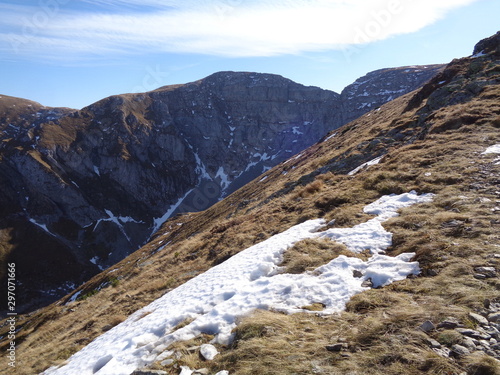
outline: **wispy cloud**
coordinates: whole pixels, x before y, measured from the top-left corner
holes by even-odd
[[[155,52],[193,53],[222,56],[269,56],[336,49],[382,40],[396,35],[414,32],[438,20],[451,10],[471,3],[478,0],[322,0],[279,0],[269,1],[217,0],[194,1],[162,0],[85,0],[88,6],[84,10],[76,8],[74,3],[68,0],[53,0],[59,6],[50,8],[6,5],[0,7],[0,52],[5,55],[14,54],[47,59],[64,59],[99,58],[116,55]],[[120,7],[120,11],[110,11],[110,6]]]

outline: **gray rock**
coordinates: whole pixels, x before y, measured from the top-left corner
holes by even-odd
[[[448,358],[450,355],[451,350],[445,347],[440,347],[442,348],[433,348],[432,350],[439,355],[445,358]]]
[[[490,322],[499,323],[500,323],[500,313],[493,313],[488,315],[488,319]]]
[[[359,278],[363,277],[363,273],[361,271],[357,270],[353,270],[353,277],[358,278]]]
[[[471,312],[470,311],[469,316],[470,318],[481,325],[485,326],[489,324],[488,319],[478,314]]]
[[[493,267],[488,267],[483,266],[479,267],[475,267],[474,269],[478,274],[482,274],[486,276],[488,278],[492,278],[497,276],[496,269]]]
[[[328,345],[324,348],[327,348],[325,349],[331,352],[339,352],[343,350],[348,348],[348,345],[345,343],[335,343],[337,344]]]
[[[422,324],[421,324],[419,328],[423,331],[425,332],[429,332],[435,329],[436,328],[434,324],[430,321],[426,321]]]
[[[477,348],[475,344],[473,339],[469,337],[464,337],[462,344],[464,346],[471,351],[475,351]]]
[[[462,328],[456,328],[456,332],[457,331],[463,335],[471,337],[476,339],[483,340],[488,340],[490,339],[490,335],[489,334],[474,330],[470,329]]]
[[[473,276],[474,278],[479,280],[483,280],[487,278],[486,275],[478,273],[475,273]]]
[[[372,278],[367,278],[369,279],[364,280],[361,285],[363,287],[371,288],[373,287],[373,283],[371,279]]]
[[[449,317],[442,321],[443,322],[438,323],[437,328],[449,329],[453,329],[459,326],[460,325],[458,320],[456,318],[452,317]]]
[[[428,341],[430,347],[432,348],[436,348],[438,349],[442,347],[442,345],[436,340],[430,338],[426,341]]]
[[[406,92],[412,91],[427,81],[439,71],[443,67],[439,65],[427,65],[425,69],[421,67],[407,67],[384,69],[371,72],[364,76],[358,79],[352,84],[345,87],[341,94],[342,102],[342,109],[343,121],[346,123],[355,119],[366,113],[366,110],[372,110],[401,95]]]
[[[470,350],[463,346],[458,344],[454,344],[451,348],[451,354],[455,356],[461,356],[470,354]]]

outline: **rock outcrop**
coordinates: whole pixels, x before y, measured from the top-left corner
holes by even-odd
[[[420,87],[445,67],[439,63],[438,65],[412,66],[382,69],[371,72],[364,76],[359,78],[352,84],[346,87],[341,93],[342,103],[342,122],[347,123],[357,118],[366,113],[379,107],[387,102],[416,89]]]

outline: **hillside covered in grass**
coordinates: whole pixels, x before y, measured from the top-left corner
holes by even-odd
[[[403,208],[393,217],[380,224],[393,235],[385,255],[396,257],[406,253],[414,253],[410,261],[418,263],[420,274],[383,286],[365,284],[364,290],[350,298],[341,312],[325,315],[325,301],[314,301],[294,314],[286,314],[278,309],[257,309],[239,318],[231,341],[214,343],[214,332],[208,330],[185,341],[179,340],[164,346],[172,355],[148,364],[148,368],[171,374],[188,373],[187,368],[209,374],[225,371],[232,374],[498,374],[500,353],[500,284],[497,273],[500,260],[500,164],[497,146],[500,142],[500,32],[476,45],[473,56],[455,60],[421,89],[396,99],[327,135],[319,143],[280,164],[205,211],[177,216],[166,222],[151,242],[116,265],[101,273],[60,301],[30,314],[18,317],[18,368],[21,374],[39,373],[52,366],[64,365],[70,356],[127,319],[130,315],[190,280],[247,249],[308,221],[321,219],[332,229],[352,228],[373,219],[374,215],[362,209],[385,195],[414,192],[419,195],[433,193],[433,200]],[[325,238],[305,238],[297,241],[285,251],[279,265],[282,274],[305,275],[313,273],[321,266],[342,256],[355,257],[346,246]],[[219,353],[209,361],[199,352],[211,342]],[[174,330],[189,326],[191,320],[179,321]],[[362,261],[370,257],[367,251],[356,255]],[[106,364],[94,368],[96,375],[106,368]]]

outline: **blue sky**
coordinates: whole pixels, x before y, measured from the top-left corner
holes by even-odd
[[[190,82],[222,70],[265,72],[279,74],[305,85],[312,85],[340,92],[344,87],[369,71],[386,67],[440,63],[446,63],[457,57],[470,56],[474,43],[499,31],[500,0],[216,0],[24,0],[0,0],[0,94],[22,97],[37,101],[44,105],[81,108],[109,95],[132,92],[148,91],[164,85]]]

